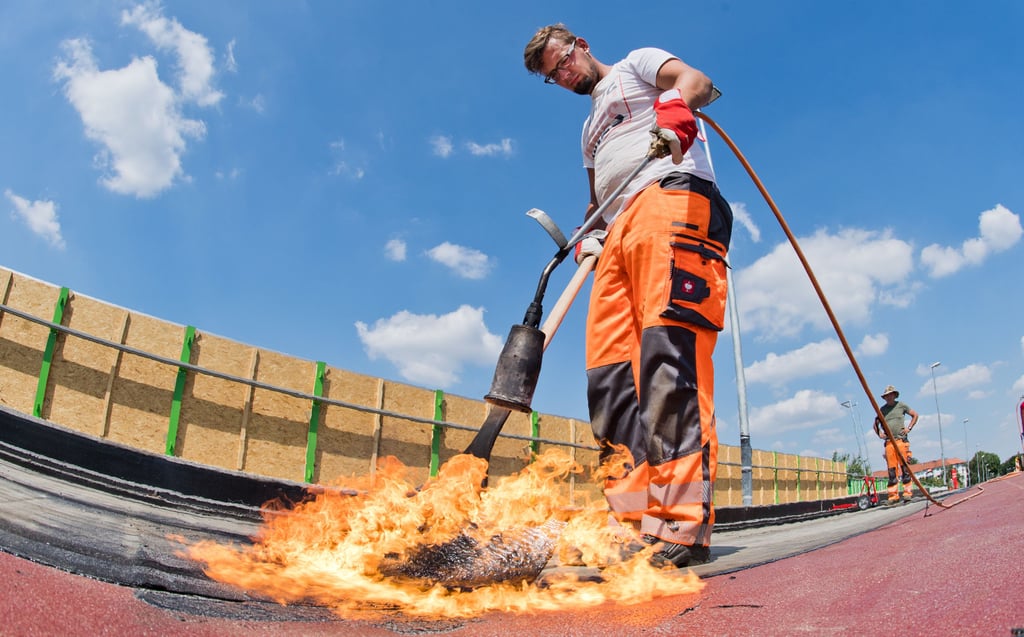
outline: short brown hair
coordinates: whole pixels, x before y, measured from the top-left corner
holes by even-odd
[[[524,62],[527,70],[533,74],[539,74],[543,59],[543,53],[549,42],[553,38],[568,45],[576,40],[576,36],[562,23],[557,23],[540,28],[526,45],[524,52]]]

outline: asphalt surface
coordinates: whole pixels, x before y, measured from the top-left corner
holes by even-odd
[[[282,606],[207,579],[195,564],[177,555],[179,540],[243,541],[259,527],[258,508],[248,503],[213,502],[196,494],[171,493],[157,487],[143,488],[0,443],[0,576],[4,583],[0,597],[0,635],[413,635],[646,635],[938,635],[1024,635],[1024,592],[1020,580],[1020,550],[1024,545],[1024,474],[1015,474],[948,495],[939,507],[925,501],[841,513],[811,520],[714,533],[711,562],[693,569],[706,583],[700,593],[663,597],[636,606],[611,603],[583,609],[520,614],[495,612],[469,619],[421,619],[393,613],[345,620],[318,606]]]

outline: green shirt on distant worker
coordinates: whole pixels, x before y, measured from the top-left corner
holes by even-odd
[[[880,410],[885,417],[886,423],[895,437],[901,440],[907,441],[909,430],[906,426],[906,416],[912,414],[913,410],[903,402],[898,401],[891,405],[886,404],[881,406]]]

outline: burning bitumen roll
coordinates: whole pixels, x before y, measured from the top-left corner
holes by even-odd
[[[379,571],[387,577],[413,578],[432,584],[440,584],[451,589],[471,589],[498,583],[531,582],[536,579],[554,553],[557,540],[566,523],[552,520],[540,526],[521,528],[494,534],[483,543],[471,532],[463,532],[447,542],[419,547],[403,560],[393,555],[380,564]]]

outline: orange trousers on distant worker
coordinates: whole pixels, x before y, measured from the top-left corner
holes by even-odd
[[[642,191],[611,226],[595,272],[587,324],[587,373],[591,424],[604,461],[625,447],[633,459],[619,474],[607,478],[603,489],[613,515],[620,521],[656,538],[685,545],[709,545],[714,519],[712,500],[718,448],[715,425],[713,351],[724,320],[727,285],[725,257],[732,227],[732,211],[713,183],[680,172]]]
[[[887,494],[889,500],[896,500],[900,498],[900,490],[896,472],[900,471],[904,495],[909,498],[912,494],[911,485],[911,476],[901,463],[891,440],[885,440],[885,453],[888,473]],[[898,440],[894,441],[905,459],[910,459],[909,441]]]

